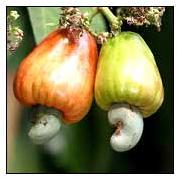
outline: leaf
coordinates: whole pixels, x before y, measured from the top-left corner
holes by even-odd
[[[91,28],[98,34],[101,32],[106,32],[107,30],[107,26],[106,21],[102,14],[99,14],[99,13],[95,16],[94,17],[91,22]]]
[[[36,43],[38,43],[48,34],[54,29],[58,27],[58,23],[60,14],[60,8],[56,7],[28,7],[28,10],[33,31]]]

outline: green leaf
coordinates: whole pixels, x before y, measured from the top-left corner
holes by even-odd
[[[107,30],[108,25],[107,24],[105,19],[102,14],[99,13],[95,16],[94,17],[91,22],[91,28],[98,34],[102,32],[106,32]]]
[[[30,18],[36,43],[38,43],[48,34],[53,30],[58,27],[58,23],[60,14],[60,8],[56,7],[28,7],[28,10]]]

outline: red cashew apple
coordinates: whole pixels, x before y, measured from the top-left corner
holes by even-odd
[[[98,57],[97,46],[95,39],[89,32],[76,28],[69,27],[64,29],[58,29],[51,33],[22,61],[18,69],[14,83],[14,92],[17,99],[24,104],[30,106],[40,105],[49,107],[50,108],[54,108],[60,111],[61,118],[64,123],[70,124],[78,122],[86,115],[90,108],[93,99],[94,83],[96,67]]]

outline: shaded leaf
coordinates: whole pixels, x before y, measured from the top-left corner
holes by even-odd
[[[38,43],[50,32],[54,29],[58,27],[58,23],[60,12],[60,8],[56,7],[28,7],[28,10],[30,18],[36,43]]]

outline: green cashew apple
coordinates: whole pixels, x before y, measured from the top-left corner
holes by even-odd
[[[164,91],[162,81],[153,55],[151,51],[145,42],[139,34],[132,32],[121,32],[120,34],[110,39],[102,46],[99,57],[95,82],[95,98],[96,102],[101,108],[105,110],[109,110],[108,116],[111,124],[117,126],[116,132],[114,134],[111,138],[111,144],[116,151],[125,151],[131,149],[139,140],[141,136],[143,128],[143,123],[142,119],[150,116],[158,110],[161,105],[163,101],[164,95]]]

